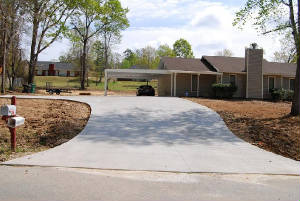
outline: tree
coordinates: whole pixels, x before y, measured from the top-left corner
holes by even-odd
[[[108,68],[109,60],[109,55],[113,55],[111,53],[112,44],[115,44],[120,43],[121,33],[122,30],[124,30],[129,27],[129,22],[126,16],[129,10],[127,9],[122,8],[121,3],[117,0],[108,0],[104,5],[104,10],[105,12],[102,18],[103,26],[102,30],[100,31],[100,35],[102,40],[104,53],[104,65],[102,69],[102,71],[100,71],[100,82],[103,75],[104,70]]]
[[[190,44],[187,40],[180,38],[182,39],[177,40],[173,45],[173,50],[176,56],[176,57],[187,58],[194,58],[192,49]]]
[[[295,46],[293,43],[292,34],[290,33],[288,33],[284,36],[285,37],[280,40],[281,48],[279,51],[274,52],[274,54],[273,61],[277,62],[288,63],[296,63],[296,56],[297,54]]]
[[[18,60],[22,59],[19,49],[21,37],[21,31],[23,23],[22,8],[23,2],[19,0],[0,0],[0,30],[2,34],[1,37],[0,49],[1,57],[1,62],[0,66],[2,66],[2,76],[1,89],[1,93],[5,93],[6,75],[7,75],[10,81],[10,89],[13,89],[14,82],[16,75],[16,71]]]
[[[33,83],[34,81],[36,62],[37,64],[39,54],[49,47],[53,43],[60,38],[63,32],[66,31],[66,27],[68,18],[72,15],[74,6],[77,1],[65,0],[25,0],[26,7],[29,14],[29,20],[32,26],[31,47],[29,64],[28,83]]]
[[[255,19],[253,24],[257,29],[261,30],[263,34],[274,33],[285,33],[292,32],[293,40],[293,44],[295,47],[297,54],[297,66],[295,84],[295,88],[293,101],[291,109],[291,115],[299,115],[300,106],[299,87],[299,68],[300,64],[299,60],[300,54],[300,34],[299,36],[300,28],[300,0],[296,1],[297,0],[247,0],[246,4],[241,10],[236,13],[236,17],[232,25],[244,25],[251,19]]]
[[[156,60],[157,56],[156,53],[156,49],[150,46],[146,46],[146,47],[141,49],[142,53],[142,56],[140,60],[140,64],[147,66],[149,69],[157,67],[156,66],[156,62],[157,64]]]
[[[124,58],[122,62],[122,68],[126,68],[125,69],[129,68],[137,63],[137,55],[130,49],[126,49],[123,53]]]
[[[101,31],[106,30],[106,32],[112,31],[112,30],[116,24],[119,25],[118,19],[127,15],[127,9],[122,9],[120,2],[117,0],[109,0],[104,2],[101,0],[81,0],[77,6],[76,12],[74,14],[71,18],[71,24],[74,31],[69,32],[69,38],[73,41],[79,41],[83,44],[82,46],[81,69],[81,89],[85,89],[86,71],[87,50],[87,46],[91,39],[99,35]]]
[[[221,56],[232,57],[233,56],[233,52],[229,49],[224,49],[220,51],[217,51],[215,54],[215,56]]]
[[[160,45],[157,50],[157,55],[161,57],[175,57],[175,53],[174,52],[169,46],[170,45],[164,44],[166,45]]]

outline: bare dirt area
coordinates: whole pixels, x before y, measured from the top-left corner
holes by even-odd
[[[10,134],[5,122],[1,119],[0,124],[0,161],[3,161],[51,148],[59,145],[71,139],[81,132],[85,126],[90,116],[90,107],[86,104],[77,102],[60,100],[23,99],[17,99],[17,114],[26,118],[25,125],[17,128],[17,149],[15,153],[10,152]],[[0,105],[10,104],[10,99],[4,98],[0,98]]]
[[[186,98],[186,99],[208,107],[216,111],[223,119],[228,127],[235,135],[248,142],[259,147],[277,154],[300,161],[300,116],[294,117],[289,115],[291,104],[284,102],[273,103],[275,102],[259,101],[219,100],[196,98]]]

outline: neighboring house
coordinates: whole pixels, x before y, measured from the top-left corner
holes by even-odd
[[[215,56],[204,56],[200,59],[192,59],[176,58],[162,57],[157,70],[135,69],[107,69],[105,72],[107,78],[133,78],[158,79],[158,88],[157,92],[159,96],[182,96],[209,97],[213,96],[212,84],[217,83],[231,83],[236,85],[238,89],[233,97],[243,98],[266,99],[270,98],[270,90],[276,88],[281,88],[293,90],[295,81],[296,70],[297,64],[291,64],[269,62],[263,59],[263,49],[246,49],[246,58]]]
[[[270,90],[276,88],[281,88],[290,90],[294,90],[294,86],[296,73],[297,64],[281,63],[269,62],[263,59],[263,50],[259,49],[246,49],[246,58],[215,56],[204,56],[200,59],[163,58],[161,60],[159,67],[159,69],[187,71],[195,72],[190,74],[184,73],[177,73],[177,96],[184,96],[186,91],[192,96],[211,96],[213,92],[211,86],[214,83],[222,83],[227,84],[231,83],[236,85],[238,89],[234,96],[240,98],[249,98],[266,99],[270,98]],[[170,76],[161,76],[159,79],[159,95],[166,96],[170,96]],[[218,75],[208,75],[207,72],[214,72],[221,73]]]
[[[38,60],[35,74],[39,76],[58,76],[71,77],[75,77],[80,76],[80,71],[76,70],[76,69],[72,63],[56,62],[43,61],[39,61]]]

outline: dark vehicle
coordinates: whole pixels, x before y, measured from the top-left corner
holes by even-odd
[[[152,86],[148,85],[141,85],[143,86],[139,86],[137,89],[136,95],[139,96],[155,96],[155,90]]]

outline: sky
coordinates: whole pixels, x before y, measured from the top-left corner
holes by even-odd
[[[176,40],[183,38],[191,43],[195,58],[200,58],[204,55],[214,55],[216,52],[226,48],[231,50],[236,57],[244,57],[245,47],[255,42],[265,50],[265,58],[271,60],[274,52],[280,47],[278,36],[270,35],[264,36],[259,34],[251,25],[247,25],[241,30],[237,27],[233,27],[232,24],[235,14],[244,4],[246,0],[224,0],[220,1],[212,0],[120,0],[123,7],[129,8],[128,19],[129,17],[130,27],[122,32],[122,40],[120,44],[113,47],[113,51],[121,53],[127,48],[134,49],[142,48],[148,45],[152,46],[156,48],[162,44],[168,44],[171,48]],[[53,44],[50,48],[46,50],[39,56],[39,60],[57,60],[59,56],[67,52],[70,44],[66,38]]]

